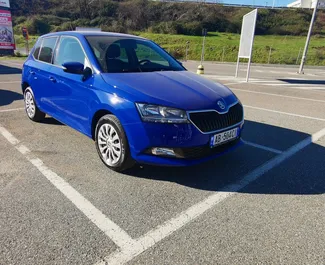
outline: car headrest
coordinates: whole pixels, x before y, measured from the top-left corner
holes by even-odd
[[[120,47],[118,45],[114,44],[112,44],[112,46],[111,44],[107,50],[106,55],[107,60],[108,59],[114,59],[120,57],[121,51],[120,52]]]

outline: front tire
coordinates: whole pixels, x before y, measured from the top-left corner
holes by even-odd
[[[26,88],[24,92],[24,96],[25,110],[27,115],[29,119],[36,122],[40,122],[41,121],[45,118],[46,114],[39,110],[39,109],[36,104],[34,96],[31,88],[29,87],[27,88]]]
[[[95,142],[97,151],[101,159],[106,166],[115,171],[120,172],[124,171],[132,167],[135,163],[131,157],[128,142],[125,133],[121,124],[115,115],[105,115],[98,121],[95,132]]]

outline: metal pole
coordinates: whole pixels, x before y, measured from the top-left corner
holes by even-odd
[[[272,47],[270,47],[268,60],[268,64],[270,64],[270,60],[272,51]]]
[[[204,61],[204,57],[205,45],[205,40],[206,36],[204,34],[203,41],[202,49],[201,58],[201,66],[203,62]]]
[[[251,58],[252,56],[249,57],[249,58],[247,70],[246,82],[250,81],[249,80],[250,74]]]
[[[239,67],[239,63],[240,59],[238,55],[236,70],[235,76],[237,79],[238,75]]]
[[[189,44],[187,41],[186,46],[186,62],[188,59],[188,52]]]
[[[27,38],[25,44],[26,51],[26,55],[29,55],[29,43]]]
[[[224,46],[223,48],[222,61],[223,62],[224,62],[225,48]]]
[[[304,66],[306,59],[309,44],[312,31],[313,25],[315,20],[318,4],[319,0],[316,0],[316,5],[314,9],[310,25],[308,33],[304,50],[302,57],[300,66],[298,74],[303,74]]]
[[[296,62],[296,64],[298,64],[301,52],[301,49],[303,48],[300,47],[298,55]]]

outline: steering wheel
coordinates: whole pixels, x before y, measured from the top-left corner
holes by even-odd
[[[142,59],[144,60],[140,60],[139,63],[140,64],[151,63],[151,61],[147,59]]]

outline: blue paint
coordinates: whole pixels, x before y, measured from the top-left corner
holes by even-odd
[[[57,54],[52,54],[53,58],[48,64],[34,58],[35,46],[23,66],[22,84],[27,83],[33,90],[37,106],[43,111],[56,119],[88,136],[93,138],[93,118],[98,111],[105,110],[115,115],[120,121],[125,131],[129,144],[132,158],[141,163],[177,166],[191,165],[213,159],[221,154],[190,160],[179,158],[171,158],[157,157],[149,154],[145,151],[152,147],[185,148],[204,146],[209,146],[215,133],[203,134],[191,122],[166,124],[154,122],[143,122],[135,103],[143,103],[163,106],[188,111],[214,110],[220,111],[216,101],[221,100],[229,107],[238,101],[237,97],[224,85],[212,82],[198,75],[188,72],[174,59],[151,41],[130,35],[96,32],[91,33],[79,32],[59,32],[45,35],[40,38],[39,43],[45,38],[58,37],[54,51],[58,51],[65,38],[72,37],[80,44],[88,60],[84,62],[66,62],[62,65],[54,65]],[[173,70],[163,69],[159,71],[147,71],[149,66],[158,64],[144,61],[139,71],[109,72],[103,68],[103,64],[97,56],[87,37],[95,37],[99,35],[104,38],[129,39],[136,40],[150,46],[168,60]],[[71,72],[78,72],[82,66],[91,70],[90,75],[85,75]],[[243,127],[238,130],[239,138]],[[234,146],[222,153],[236,148]],[[120,58],[127,55],[121,53]]]

